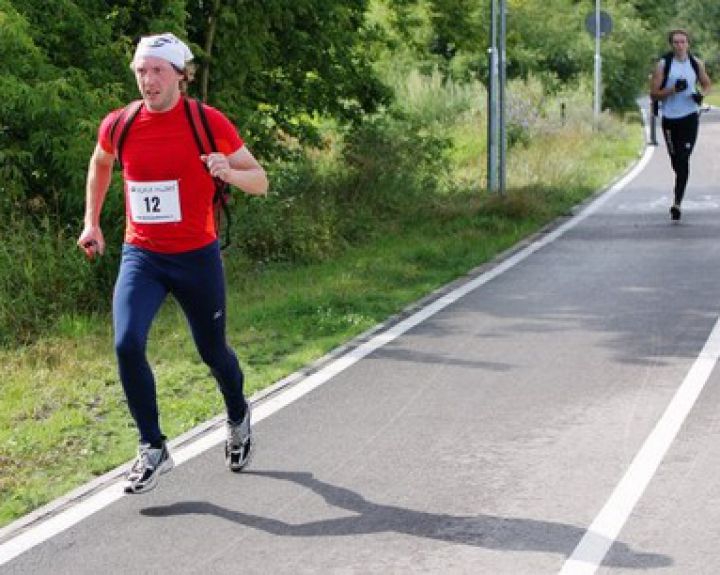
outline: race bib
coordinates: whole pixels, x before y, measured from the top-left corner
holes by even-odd
[[[133,223],[146,224],[182,222],[179,193],[179,183],[176,179],[167,181],[143,182],[127,181],[128,196],[131,218]]]

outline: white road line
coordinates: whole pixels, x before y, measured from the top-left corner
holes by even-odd
[[[320,370],[275,396],[261,403],[253,409],[253,421],[258,422],[285,407],[308,393],[379,348],[390,342],[462,297],[510,269],[540,249],[554,241],[598,210],[603,204],[620,191],[643,170],[653,155],[655,147],[647,147],[639,162],[627,174],[575,216],[548,234],[519,251],[492,269],[450,292],[356,348],[341,356]],[[0,545],[0,565],[7,563],[22,553],[58,534],[120,499],[124,496],[119,485],[115,483],[51,517],[25,529],[19,529],[19,534]],[[224,429],[220,428],[173,452],[173,457],[178,466],[221,442],[224,438]],[[8,532],[13,531],[13,524],[2,530]]]
[[[705,385],[720,356],[720,319],[718,319],[703,348],[659,421],[642,446],[622,479],[571,555],[564,564],[560,575],[591,575],[597,570],[654,475]]]

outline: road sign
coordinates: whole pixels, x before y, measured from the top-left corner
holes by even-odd
[[[600,25],[600,35],[601,37],[609,35],[611,33],[613,24],[611,16],[606,11],[600,11],[599,15]],[[597,20],[595,12],[590,12],[585,19],[585,25],[586,29],[591,36],[595,37],[596,33],[596,22]]]

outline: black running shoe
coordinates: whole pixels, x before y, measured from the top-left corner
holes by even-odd
[[[248,463],[252,455],[253,443],[251,424],[251,409],[249,404],[242,422],[236,424],[229,421],[227,423],[227,437],[225,445],[225,454],[226,464],[229,469],[234,472],[240,472]]]
[[[161,448],[153,448],[148,444],[141,444],[138,449],[138,454],[126,478],[126,483],[124,487],[124,492],[128,494],[140,494],[151,490],[156,487],[160,475],[169,471],[174,467],[174,463],[164,442]]]
[[[681,211],[679,206],[675,205],[673,205],[670,209],[671,220],[674,221],[679,221],[681,218]]]

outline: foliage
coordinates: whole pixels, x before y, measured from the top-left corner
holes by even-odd
[[[128,64],[139,35],[168,30],[188,39],[200,68],[192,90],[227,113],[271,173],[271,198],[238,198],[235,207],[235,250],[251,261],[309,262],[329,257],[373,233],[377,222],[391,220],[432,199],[431,191],[450,189],[447,125],[464,114],[483,123],[490,5],[462,0],[263,0],[0,0],[0,219],[0,231],[0,341],[29,341],[66,312],[105,310],[123,230],[124,210],[120,179],[116,175],[103,210],[103,229],[111,249],[100,265],[85,266],[73,243],[82,221],[86,169],[100,120],[108,111],[136,97],[137,89]],[[528,145],[544,122],[547,97],[587,83],[592,73],[592,40],[583,28],[584,16],[594,8],[593,0],[508,0],[508,133],[511,145]],[[669,26],[684,25],[692,30],[695,50],[715,67],[720,6],[709,0],[693,0],[680,4],[670,0],[607,0],[602,7],[612,14],[616,29],[603,43],[604,104],[616,110],[632,107],[656,56],[666,48],[665,33]],[[320,157],[332,156],[332,171],[314,163]],[[17,299],[18,289],[23,294],[13,313],[6,304]],[[465,138],[484,138],[483,128]]]
[[[532,0],[528,1],[510,0],[508,10],[508,43],[509,76],[527,77],[531,75],[544,79],[546,83],[575,81],[581,73],[592,73],[593,49],[587,42],[584,29],[585,7],[583,3],[574,2],[570,3],[565,0]],[[544,22],[541,27],[537,22]]]
[[[704,59],[710,74],[716,77],[720,74],[720,4],[713,0],[689,0],[680,5],[678,20],[690,31],[691,39],[691,49]]]
[[[636,107],[636,100],[640,87],[646,88],[655,57],[654,44],[655,37],[637,16],[633,8],[622,0],[617,0],[608,5],[607,9],[613,19],[613,29],[610,35],[602,39],[603,92],[602,105],[613,110],[626,111]]]
[[[7,246],[0,254],[0,300],[13,301],[19,280],[25,277],[26,294],[15,314],[1,305],[0,340],[26,341],[68,309],[82,310],[89,296],[92,310],[108,305],[99,294],[107,292],[118,253],[111,250],[106,263],[78,272],[81,262],[73,242],[82,222],[86,166],[95,142],[97,126],[107,112],[138,96],[128,65],[136,39],[143,34],[169,30],[189,39],[208,84],[196,87],[196,92],[207,87],[207,100],[223,109],[235,122],[255,153],[266,160],[288,155],[288,142],[319,144],[318,117],[331,117],[339,124],[356,122],[387,99],[387,92],[371,70],[368,58],[362,50],[364,0],[349,2],[318,0],[252,3],[243,1],[125,0],[0,0],[0,168],[0,217],[9,224],[0,228],[0,241]],[[122,236],[124,214],[120,180],[116,176],[103,210],[103,227],[110,246],[116,246]],[[88,281],[102,286],[96,293],[87,291]],[[53,297],[61,283],[63,297]],[[22,258],[14,246],[23,246]],[[82,281],[67,281],[79,274]]]
[[[509,79],[535,77],[541,79],[547,90],[552,91],[594,73],[594,41],[585,28],[585,17],[594,12],[594,0],[507,0],[507,70]],[[436,68],[453,77],[466,79],[472,76],[482,81],[487,77],[486,49],[489,43],[489,3],[468,3],[463,0],[388,0],[391,11],[376,10],[371,14],[377,22],[386,28],[395,45],[402,47],[425,65],[425,70]],[[635,97],[647,86],[647,77],[655,57],[663,46],[666,30],[657,28],[669,24],[673,17],[695,21],[701,30],[713,29],[708,25],[700,25],[698,18],[717,16],[718,7],[707,0],[694,0],[681,6],[669,0],[625,2],[621,0],[607,0],[602,6],[613,18],[614,28],[611,34],[602,40],[604,104],[612,110],[625,110],[635,105]],[[703,44],[708,44],[708,33],[698,35]]]
[[[41,194],[46,202],[62,191],[82,189],[84,167],[93,145],[95,128],[104,113],[137,95],[128,66],[134,42],[141,34],[169,30],[189,39],[209,80],[207,99],[222,108],[239,126],[257,154],[267,157],[279,154],[287,137],[317,143],[316,116],[329,115],[340,121],[355,121],[387,98],[387,93],[370,69],[362,47],[364,1],[332,2],[321,0],[251,3],[240,0],[222,2],[167,0],[154,1],[37,0],[1,1],[0,10],[2,31],[0,81],[5,99],[0,114],[7,181],[26,198]],[[78,214],[76,202],[59,199],[61,214]]]
[[[92,265],[84,265],[80,252],[75,248],[76,230],[74,226],[54,226],[48,216],[34,221],[27,219],[6,220],[0,232],[0,347],[11,344],[24,344],[33,342],[40,333],[52,329],[59,318],[66,314],[88,314],[107,310],[111,283],[114,270],[113,258],[101,259]]]
[[[687,0],[681,3],[674,0],[633,0],[631,3],[654,36],[653,46],[657,57],[670,49],[667,40],[667,34],[669,30],[679,28],[685,29],[690,33],[691,41],[691,50],[704,60],[711,77],[720,74],[720,10],[720,4],[714,0]]]
[[[258,203],[256,198],[238,197],[233,218],[244,223],[234,234],[239,249],[252,260],[260,262],[277,261],[304,263],[320,261],[336,256],[348,246],[366,241],[387,223],[402,217],[408,209],[418,209],[429,201],[441,190],[448,171],[445,153],[449,145],[447,138],[423,125],[421,118],[414,120],[398,111],[394,114],[375,115],[345,134],[340,154],[332,160],[332,167],[325,171],[307,156],[292,162],[279,162],[268,167],[273,186],[272,195]]]
[[[200,76],[209,75],[207,99],[227,113],[240,126],[255,151],[263,156],[276,155],[282,151],[281,144],[287,137],[318,145],[317,116],[330,116],[342,122],[358,122],[364,113],[374,111],[389,95],[372,71],[364,46],[367,37],[363,25],[366,0],[337,1],[315,0],[249,2],[242,0],[229,0],[225,2],[187,2],[188,18],[187,36],[196,47],[202,68]]]

